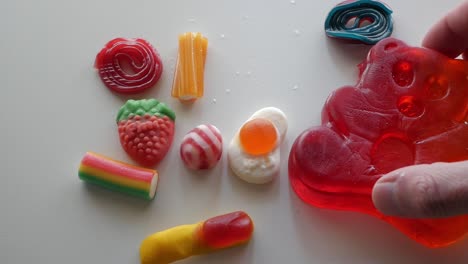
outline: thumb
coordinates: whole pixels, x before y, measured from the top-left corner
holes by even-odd
[[[436,163],[428,165],[418,165],[402,168],[389,173],[378,180],[374,186],[372,196],[375,207],[384,214],[388,215],[413,218],[429,218],[446,217],[468,213],[468,161],[462,161],[451,163]]]

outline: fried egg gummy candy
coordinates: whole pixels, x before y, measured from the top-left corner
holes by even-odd
[[[249,183],[262,184],[270,182],[279,171],[280,163],[280,146],[287,132],[287,119],[284,113],[279,109],[272,107],[268,107],[260,110],[253,114],[242,126],[231,141],[228,151],[228,162],[233,172],[240,178]]]
[[[208,44],[208,40],[200,33],[189,32],[179,35],[179,50],[175,70],[172,91],[172,96],[184,102],[191,102],[203,96],[204,92],[204,70]]]
[[[139,167],[115,160],[99,154],[91,152],[87,152],[83,158],[80,165],[78,174],[80,179],[91,184],[97,185],[108,189],[124,193],[142,198],[147,200],[151,200],[154,198],[159,178],[157,171]]]
[[[463,238],[468,233],[468,215],[438,219],[408,219],[382,215],[373,205],[371,195],[374,184],[382,175],[399,168],[410,165],[468,160],[468,61],[451,59],[434,51],[422,48],[410,47],[397,39],[387,38],[374,46],[370,51],[366,60],[359,65],[360,73],[357,85],[343,87],[333,92],[325,103],[322,113],[322,125],[308,129],[297,138],[291,150],[289,160],[289,176],[292,187],[299,197],[307,203],[322,208],[363,212],[379,218],[389,223],[414,240],[428,247],[441,247],[449,245]]]
[[[153,234],[144,239],[140,248],[140,256],[141,264],[165,264],[170,263],[196,255],[205,254],[247,243],[251,239],[254,229],[253,220],[244,212],[238,211],[214,217],[198,223],[178,226]]]

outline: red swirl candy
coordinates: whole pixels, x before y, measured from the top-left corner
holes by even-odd
[[[145,40],[137,38],[135,39],[117,38],[108,42],[102,50],[97,54],[95,62],[95,67],[98,71],[101,79],[110,90],[120,93],[125,93],[130,94],[140,92],[154,86],[162,74],[163,66],[160,56],[150,43]]]

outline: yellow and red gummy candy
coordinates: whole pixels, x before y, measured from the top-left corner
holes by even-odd
[[[204,70],[208,44],[208,39],[200,33],[189,32],[179,35],[179,51],[174,76],[172,90],[172,96],[182,101],[193,101],[203,96],[204,92]]]
[[[194,224],[177,226],[160,232],[155,233],[145,238],[140,247],[140,256],[141,264],[165,264],[174,262],[192,256],[210,253],[219,250],[247,243],[251,238],[254,228],[253,222],[249,215],[241,211],[234,212],[214,217]]]
[[[79,178],[84,181],[93,184],[109,189],[146,199],[151,200],[154,198],[159,178],[157,171],[155,170],[139,167],[115,160],[93,152],[87,152],[81,162],[79,169]]]

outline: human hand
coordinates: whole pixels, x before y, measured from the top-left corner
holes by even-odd
[[[468,160],[451,163],[436,163],[428,165],[418,165],[402,168],[389,173],[380,178],[374,186],[372,197],[374,204],[378,210],[387,215],[414,218],[429,218],[446,217],[464,214],[468,214]],[[450,12],[430,29],[423,42],[423,46],[436,50],[450,57],[454,58],[461,55],[468,60],[468,1],[464,1],[460,6]]]
[[[423,41],[423,46],[436,50],[452,58],[456,57],[463,54],[464,59],[468,59],[468,1],[465,0],[462,4],[450,12],[433,26],[426,35]]]

